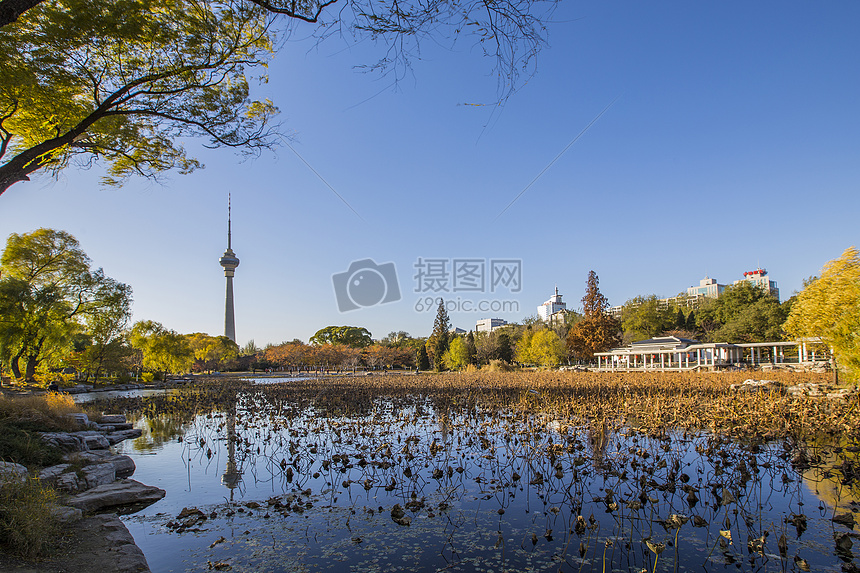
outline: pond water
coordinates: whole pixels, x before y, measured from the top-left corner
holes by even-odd
[[[73,394],[72,395],[73,400],[77,403],[87,403],[98,400],[110,400],[118,398],[127,398],[144,397],[162,394],[169,391],[168,389],[131,389],[129,390],[111,390]]]
[[[142,388],[138,389],[118,390],[108,390],[78,393],[70,395],[76,403],[86,403],[99,400],[112,400],[118,398],[133,398],[159,395],[176,391],[180,388],[167,388],[153,389]],[[289,381],[305,381],[314,379],[313,377],[297,376],[293,377],[275,376],[257,377],[245,378],[244,380],[254,384],[272,384],[283,383]]]
[[[134,458],[137,468],[133,479],[167,490],[165,499],[123,519],[155,572],[224,570],[241,571],[701,571],[854,571],[853,528],[831,519],[852,507],[834,508],[835,498],[815,491],[842,489],[826,470],[814,471],[783,441],[744,444],[705,433],[667,433],[647,435],[625,426],[575,425],[547,416],[457,407],[421,396],[410,399],[378,398],[351,410],[266,401],[260,393],[245,389],[219,408],[143,415],[133,421],[145,434],[116,448]]]

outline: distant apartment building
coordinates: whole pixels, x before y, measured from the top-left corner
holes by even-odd
[[[687,296],[699,298],[697,297],[717,298],[722,294],[726,287],[726,285],[717,284],[717,280],[706,276],[705,278],[700,280],[699,286],[692,286],[687,288]]]
[[[538,315],[541,320],[550,322],[563,315],[566,310],[566,303],[562,302],[562,296],[558,292],[557,286],[555,289],[555,294],[547,301],[537,307]]]
[[[732,284],[737,285],[746,282],[752,283],[779,300],[779,290],[775,281],[770,280],[765,269],[759,268],[757,270],[744,272],[744,278],[736,281]]]
[[[477,321],[476,332],[491,332],[496,329],[509,324],[505,320],[497,318],[485,318]]]

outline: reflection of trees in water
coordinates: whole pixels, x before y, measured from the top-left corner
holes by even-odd
[[[802,473],[803,480],[816,496],[830,508],[836,520],[853,529],[853,523],[860,523],[860,449],[844,436],[835,439],[831,436],[824,436],[794,450],[790,461],[795,469]]]
[[[165,414],[150,416],[129,416],[128,421],[142,430],[142,436],[131,441],[132,449],[139,452],[148,452],[161,449],[164,444],[184,435],[191,422],[177,416]]]

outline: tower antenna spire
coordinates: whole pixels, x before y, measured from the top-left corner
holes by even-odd
[[[228,193],[228,250],[231,249],[231,195],[232,194]]]

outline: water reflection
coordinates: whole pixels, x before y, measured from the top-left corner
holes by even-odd
[[[194,415],[167,399],[140,417],[140,423],[165,429],[159,450],[151,428],[147,451],[162,474],[188,472],[187,486],[168,488],[168,497],[128,522],[156,572],[185,561],[187,570],[203,569],[226,558],[233,570],[336,570],[347,564],[355,570],[541,570],[562,571],[803,570],[804,564],[817,570],[838,570],[842,564],[854,566],[849,537],[833,537],[852,530],[831,521],[835,507],[853,507],[841,482],[840,497],[827,498],[824,474],[843,482],[854,466],[837,456],[827,467],[804,468],[797,460],[797,445],[786,442],[738,441],[703,432],[648,433],[607,419],[580,425],[554,417],[419,396],[369,398],[329,395],[325,387],[306,402],[245,388],[211,401],[196,396]],[[192,535],[166,526],[184,509],[197,506],[209,519]],[[809,458],[826,462],[823,452],[812,449]],[[806,484],[812,484],[822,501],[815,500]],[[146,468],[148,460],[138,464],[141,482]]]
[[[236,404],[234,400],[232,407],[228,407],[227,414],[227,431],[228,457],[225,469],[221,479],[221,483],[230,490],[229,501],[234,501],[234,490],[241,484],[242,476],[242,471],[236,462],[236,446],[237,436],[235,427],[236,419]]]

